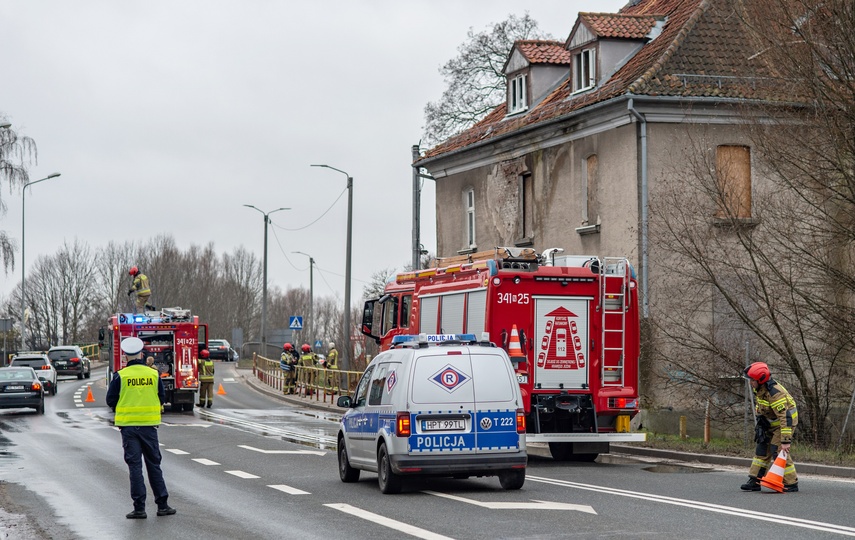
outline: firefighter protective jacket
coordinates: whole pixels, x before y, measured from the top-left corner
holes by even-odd
[[[200,361],[198,365],[199,367],[199,378],[200,382],[214,382],[214,376],[215,370],[214,363],[209,359],[205,359],[207,360]]]
[[[144,274],[140,273],[136,275],[133,281],[132,290],[137,292],[136,293],[141,296],[150,295],[151,291],[149,285],[149,280]]]
[[[798,417],[796,402],[782,384],[771,379],[764,384],[760,385],[754,390],[756,398],[756,415],[766,417],[769,421],[771,431],[780,429],[782,445],[792,443],[793,428],[797,425]]]

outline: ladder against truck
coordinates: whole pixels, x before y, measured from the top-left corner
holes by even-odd
[[[631,432],[630,421],[639,411],[639,366],[640,338],[637,282],[630,262],[624,257],[565,256],[559,247],[538,254],[533,249],[499,248],[490,251],[443,259],[435,267],[400,274],[389,280],[381,297],[365,302],[361,332],[375,339],[385,351],[397,334],[488,334],[491,341],[507,350],[515,368],[527,418],[527,442],[548,443],[553,457],[559,460],[592,460],[609,451],[610,443],[644,441],[645,434]]]
[[[172,411],[192,411],[195,401],[195,393],[199,386],[198,371],[199,352],[207,347],[207,324],[200,323],[198,316],[193,315],[189,309],[175,307],[141,313],[118,313],[109,317],[108,324],[98,333],[102,348],[109,354],[108,381],[112,378],[113,374],[125,367],[127,361],[121,350],[121,341],[128,337],[138,337],[145,343],[142,354],[144,359],[150,356],[154,358],[153,366],[159,373],[166,395],[166,403]]]

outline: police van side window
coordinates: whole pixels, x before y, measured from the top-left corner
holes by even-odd
[[[374,366],[370,366],[364,373],[359,383],[355,394],[356,398],[354,407],[358,407],[365,406],[368,393],[369,385]]]
[[[380,405],[385,385],[389,364],[381,364],[374,370],[374,374],[371,383],[368,401],[368,405]]]

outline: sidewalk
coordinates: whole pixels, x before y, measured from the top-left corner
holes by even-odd
[[[742,467],[747,470],[750,466],[752,461],[750,457],[745,458],[707,454],[701,454],[634,446],[623,444],[611,444],[611,451],[616,453],[654,458],[658,459],[701,463],[711,465]],[[249,385],[260,392],[293,405],[314,408],[343,414],[345,409],[338,407],[335,403],[336,396],[326,396],[326,401],[317,400],[313,397],[302,397],[294,395],[284,395],[266,385],[253,376],[252,369],[238,368],[238,375],[246,380]],[[799,473],[855,479],[855,468],[798,462],[797,469]],[[547,444],[528,444],[528,450],[529,454],[545,457],[551,457]]]

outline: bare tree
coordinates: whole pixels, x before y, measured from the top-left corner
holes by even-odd
[[[6,184],[10,192],[17,186],[23,186],[29,179],[27,167],[37,161],[37,150],[35,142],[30,137],[20,136],[12,127],[0,127],[0,189]],[[14,264],[14,243],[6,231],[0,230],[0,260],[6,273]],[[0,195],[0,216],[4,215],[6,210],[5,202]],[[0,114],[0,126],[10,123],[4,115]]]
[[[439,101],[428,103],[425,109],[424,145],[430,147],[471,126],[483,118],[505,100],[506,82],[502,71],[509,52],[515,41],[530,39],[551,39],[550,35],[539,32],[537,23],[527,13],[521,17],[510,15],[507,20],[490,25],[487,30],[477,33],[470,27],[465,42],[458,47],[458,56],[450,60],[439,70],[448,85]]]

